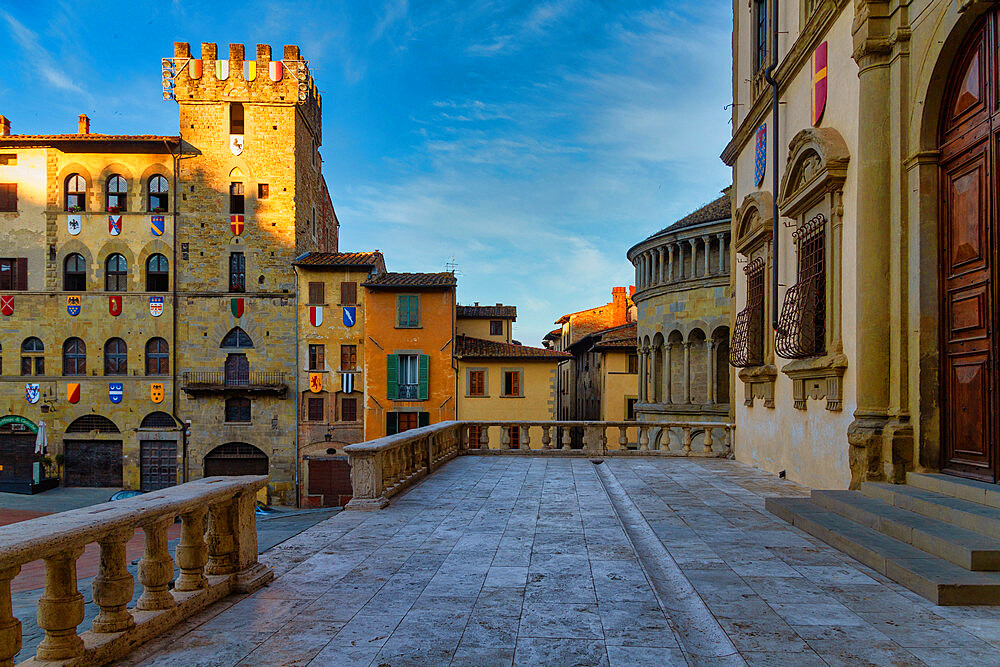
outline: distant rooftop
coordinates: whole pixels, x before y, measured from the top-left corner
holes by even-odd
[[[547,358],[560,359],[571,357],[567,353],[545,348],[540,348],[476,338],[463,335],[459,335],[456,340],[455,351],[455,356],[461,358]]]
[[[373,252],[312,252],[301,255],[292,263],[295,265],[313,267],[369,267],[382,265],[383,259],[382,254],[378,251]]]
[[[725,193],[713,201],[703,206],[660,231],[650,236],[649,238],[678,231],[701,224],[731,219],[731,200],[727,189]]]
[[[471,306],[457,305],[457,317],[464,318],[475,319],[479,318],[484,319],[499,318],[516,320],[516,306],[506,306],[502,304],[497,304],[494,306],[481,306],[477,303]]]
[[[362,284],[367,287],[380,288],[411,287],[419,287],[442,288],[454,287],[458,284],[455,277],[451,272],[431,273],[391,273],[387,272],[378,275]]]

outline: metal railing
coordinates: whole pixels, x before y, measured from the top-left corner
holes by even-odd
[[[186,371],[182,373],[182,382],[184,386],[195,385],[230,387],[253,386],[263,386],[272,387],[287,384],[287,373],[280,371],[253,371],[240,369],[227,371]]]
[[[410,384],[399,384],[397,387],[397,400],[417,400],[418,398],[419,389],[418,385]]]

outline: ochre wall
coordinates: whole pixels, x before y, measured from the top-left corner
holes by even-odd
[[[557,359],[544,359],[517,358],[513,359],[463,359],[458,361],[458,420],[522,420],[543,421],[555,419],[555,391]],[[487,396],[468,396],[468,369],[485,369],[487,376]],[[502,395],[504,371],[521,369],[521,397],[506,397]],[[501,435],[500,427],[490,427],[489,432],[490,448],[499,448]],[[537,449],[542,447],[540,430],[534,429],[531,434],[530,448]]]

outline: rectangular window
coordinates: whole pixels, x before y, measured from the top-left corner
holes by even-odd
[[[258,199],[269,199],[269,185],[266,183],[258,183]]]
[[[626,398],[626,420],[635,420],[635,406],[637,402],[637,398]]]
[[[397,394],[398,400],[417,400],[418,396],[419,375],[418,374],[418,355],[398,355],[398,387]]]
[[[490,335],[497,336],[503,335],[503,320],[490,320]]]
[[[250,399],[241,397],[234,397],[226,400],[225,405],[225,422],[241,422],[246,423],[251,421],[251,404]]]
[[[797,248],[797,282],[786,290],[775,340],[775,350],[781,356],[788,359],[799,359],[823,354],[825,350],[825,320],[826,316],[825,287],[825,231],[826,217],[820,213],[801,226],[793,234]]]
[[[230,134],[243,135],[245,127],[244,120],[244,108],[242,103],[236,102],[232,102],[229,107],[230,115]]]
[[[245,292],[245,255],[241,252],[234,252],[230,254],[229,281],[229,292]]]
[[[341,345],[341,370],[346,371],[350,371],[357,370],[357,346],[352,344],[350,345]]]
[[[27,290],[27,258],[2,258],[0,261],[0,290]]]
[[[0,212],[15,212],[18,210],[17,205],[17,183],[0,183]]]
[[[309,303],[315,305],[320,305],[325,303],[325,284],[322,282],[310,282],[308,285]]]
[[[309,397],[307,405],[307,417],[308,421],[324,421],[324,397]]]
[[[399,295],[397,298],[397,328],[414,328],[419,327],[419,295]]]
[[[484,370],[469,370],[469,396],[486,396],[486,374]]]
[[[638,354],[630,354],[628,358],[628,374],[638,374]]]
[[[764,328],[764,320],[765,264],[762,258],[758,257],[748,263],[744,270],[747,282],[747,305],[736,317],[730,349],[730,363],[737,367],[759,366],[763,364]]]
[[[345,397],[341,401],[341,421],[350,422],[358,421],[357,399]]]
[[[340,301],[341,305],[357,305],[357,282],[341,282],[341,297]]]
[[[504,391],[503,395],[508,397],[521,395],[521,371],[504,371]]]
[[[752,9],[753,13],[753,25],[755,37],[754,42],[754,71],[758,72],[763,69],[768,65],[768,29],[767,0],[754,0]]]
[[[310,344],[308,347],[308,356],[309,370],[320,371],[325,369],[325,346],[320,344]]]
[[[230,188],[230,214],[244,214],[245,211],[244,184],[240,182],[232,182]]]
[[[397,413],[398,423],[398,433],[417,428],[419,424],[419,413],[413,412],[403,412]]]

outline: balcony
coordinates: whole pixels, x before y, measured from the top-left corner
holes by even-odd
[[[419,393],[418,392],[418,385],[412,384],[399,384],[397,387],[397,400],[418,400]]]
[[[284,395],[288,390],[289,374],[281,371],[253,371],[241,369],[234,371],[199,371],[183,372],[181,376],[181,388],[190,395],[219,393],[226,394],[267,394]]]

